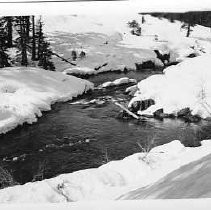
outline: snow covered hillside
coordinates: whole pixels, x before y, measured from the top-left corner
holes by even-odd
[[[75,77],[71,76],[67,76],[61,73],[48,71],[36,68],[16,67],[7,68],[1,69],[0,74],[0,133],[4,133],[14,128],[19,125],[21,125],[25,122],[30,123],[36,122],[38,117],[42,116],[41,111],[46,111],[51,109],[51,104],[60,101],[64,101],[71,100],[72,98],[84,93],[90,89],[93,88],[93,84],[85,80],[79,79]]]
[[[85,200],[94,200],[117,199],[129,192],[136,189],[149,186],[160,180],[167,175],[174,171],[178,169],[182,172],[189,166],[180,168],[182,166],[189,164],[194,161],[201,162],[203,157],[210,163],[211,141],[202,141],[202,146],[195,148],[184,147],[178,140],[164,145],[153,148],[149,153],[138,153],[125,158],[120,161],[112,161],[98,168],[87,169],[68,174],[64,174],[57,177],[23,185],[6,188],[0,191],[0,202],[3,203],[26,202],[40,203],[41,202],[67,202]],[[187,177],[195,172],[199,172],[200,164],[198,164],[190,173],[184,174],[180,177],[181,179]],[[194,179],[195,183],[201,183],[201,180]],[[198,189],[194,187],[195,195]],[[184,194],[181,194],[180,198],[182,198]],[[203,197],[209,197],[209,194]]]
[[[210,67],[211,65],[211,54],[206,54],[195,58],[190,58],[177,65],[169,67],[164,70],[164,74],[160,75],[153,75],[146,79],[139,82],[138,86],[139,90],[136,92],[135,96],[131,101],[129,105],[130,107],[136,101],[140,101],[148,99],[152,99],[155,101],[155,105],[150,106],[149,108],[143,111],[137,112],[141,115],[146,114],[152,115],[155,111],[159,109],[163,109],[163,112],[167,114],[173,114],[177,115],[177,112],[185,108],[190,108],[192,114],[201,116],[203,118],[210,118],[211,112],[211,83],[210,85],[211,77]]]
[[[100,72],[107,71],[130,69],[136,69],[135,63],[140,63],[151,60],[155,65],[162,66],[162,62],[157,57],[153,50],[157,49],[162,53],[170,53],[170,62],[176,61],[180,62],[190,55],[200,55],[204,53],[211,53],[210,34],[210,29],[198,25],[192,28],[191,36],[186,38],[186,29],[181,29],[182,23],[178,21],[172,22],[166,19],[161,19],[153,17],[149,15],[144,15],[145,22],[142,23],[142,15],[138,14],[138,10],[132,10],[125,13],[112,14],[108,13],[103,15],[97,14],[88,15],[84,14],[74,14],[67,16],[44,16],[45,27],[45,31],[48,35],[53,49],[59,54],[71,60],[71,53],[74,49],[78,55],[83,51],[87,54],[82,60],[79,56],[76,62],[78,67],[74,67],[67,63],[63,62],[57,58],[54,58],[61,69],[70,74],[95,74]],[[132,35],[129,27],[127,23],[135,19],[139,24],[141,28],[141,36]]]

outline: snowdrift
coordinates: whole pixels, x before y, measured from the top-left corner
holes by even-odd
[[[36,68],[13,67],[1,69],[0,74],[0,133],[4,133],[14,128],[18,125],[21,125],[25,122],[30,123],[36,122],[38,117],[42,115],[41,111],[46,111],[51,109],[50,105],[56,102],[60,101],[64,101],[71,100],[72,98],[84,93],[93,88],[93,84],[85,80],[79,79],[72,76],[68,76],[58,72],[53,72],[40,69]]]
[[[163,108],[164,113],[171,114],[176,114],[179,110],[189,107],[193,115],[198,115],[204,118],[210,117],[211,113],[211,73],[210,69],[211,63],[211,55],[207,54],[194,58],[190,58],[177,65],[169,67],[165,69],[162,75],[154,75],[138,83],[138,87],[139,89],[136,93],[134,98],[130,102],[129,106],[131,106],[134,101],[139,101],[147,99],[152,99],[155,101],[155,105],[150,106],[149,108],[143,111],[137,112],[140,114],[148,114],[152,115],[157,109]]]
[[[138,153],[125,158],[119,161],[112,161],[98,168],[87,169],[67,174],[60,175],[57,177],[33,183],[28,183],[24,185],[11,187],[0,190],[0,202],[3,203],[28,202],[38,203],[43,202],[67,202],[85,200],[94,200],[117,199],[129,192],[135,189],[145,187],[151,185],[175,170],[185,165],[198,160],[210,154],[211,148],[211,141],[202,141],[202,146],[195,148],[188,148],[183,146],[178,140],[154,148],[148,153]],[[194,180],[196,183],[198,180]]]
[[[210,178],[211,170],[211,155],[207,155],[207,156],[184,166],[172,172],[156,183],[145,188],[138,189],[130,192],[123,196],[121,196],[121,199],[130,199],[128,200],[135,199],[179,199],[184,198],[182,199],[199,198],[211,198],[211,182]]]

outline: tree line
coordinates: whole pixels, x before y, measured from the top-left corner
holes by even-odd
[[[54,71],[55,67],[51,59],[53,53],[50,47],[50,43],[47,41],[45,36],[43,32],[43,23],[41,17],[36,20],[35,16],[5,16],[0,18],[0,68],[5,67],[11,66],[10,59],[7,52],[9,48],[14,48],[18,49],[17,57],[17,61],[20,65],[25,66],[29,66],[33,63],[45,69]]]
[[[191,12],[179,13],[166,13],[162,12],[144,13],[139,13],[142,14],[149,14],[155,17],[161,18],[165,18],[172,22],[173,22],[176,20],[183,22],[182,28],[188,29],[187,30],[186,36],[189,37],[192,29],[190,28],[193,27],[197,24],[200,25],[207,27],[211,27],[211,12],[209,11],[189,11]]]

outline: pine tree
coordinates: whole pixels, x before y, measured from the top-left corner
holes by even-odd
[[[19,34],[19,37],[17,39],[17,44],[21,51],[21,65],[26,66],[28,65],[27,52],[27,47],[29,40],[29,34],[28,21],[28,17],[30,16],[17,16],[16,19],[16,24],[17,30]]]
[[[140,27],[139,23],[135,20],[132,20],[130,23],[130,21],[127,23],[130,28],[136,28]]]
[[[7,48],[7,41],[6,43],[7,38],[7,34],[5,28],[5,23],[4,19],[0,19],[0,68],[11,66],[10,65],[8,61],[9,59],[7,53],[5,52]]]
[[[55,67],[52,61],[51,60],[52,56],[52,52],[50,48],[50,43],[46,41],[43,32],[43,24],[41,20],[41,18],[38,23],[37,35],[38,43],[38,61],[39,59],[38,66],[39,66],[47,70],[55,71]]]
[[[5,43],[8,48],[12,47],[13,45],[13,26],[14,18],[11,16],[4,16],[0,18],[1,26],[4,27],[4,33],[6,34],[5,39]]]
[[[9,16],[7,17],[5,17],[6,23],[7,37],[7,46],[8,48],[13,47],[13,17]]]
[[[142,23],[143,25],[146,21],[144,15],[142,15]]]
[[[35,26],[35,18],[36,17],[32,16],[32,57],[31,58],[34,62],[36,59],[36,41]]]

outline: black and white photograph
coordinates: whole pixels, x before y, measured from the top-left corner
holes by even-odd
[[[148,209],[140,206],[146,201],[168,201],[164,209],[155,204],[157,210],[163,209],[177,210],[181,209],[173,202],[186,201],[186,210],[196,201],[201,203],[201,210],[205,201],[211,201],[211,2],[204,0],[196,2],[194,0],[172,1],[138,0],[114,1],[16,1],[0,1],[0,7],[8,9],[0,9],[0,206],[8,204],[18,205],[25,204],[41,205],[54,204],[54,208],[62,204],[71,203],[69,207],[85,202],[93,204],[92,208],[87,206],[86,210],[103,209],[105,202],[139,202],[139,209]],[[133,209],[125,206],[117,209]],[[96,204],[102,202],[101,207]]]

